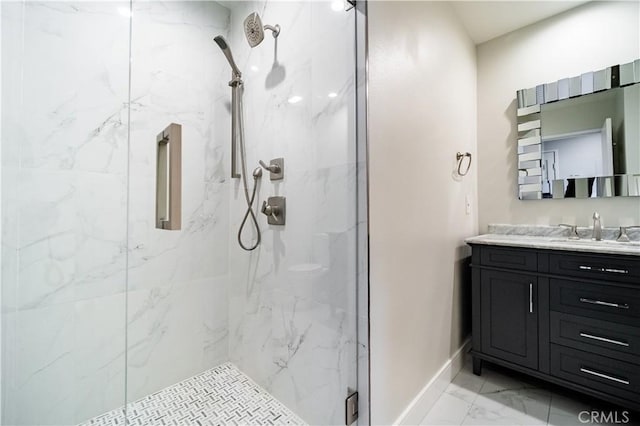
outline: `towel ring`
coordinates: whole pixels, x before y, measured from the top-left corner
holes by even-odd
[[[465,176],[468,172],[471,166],[472,156],[473,155],[469,152],[461,153],[462,152],[457,152],[456,157],[458,163],[457,170],[458,175],[463,176]],[[462,169],[462,165],[465,157],[469,158],[466,168],[463,173]]]

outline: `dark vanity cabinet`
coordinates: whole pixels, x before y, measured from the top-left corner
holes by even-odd
[[[481,324],[481,346],[484,353],[530,368],[537,369],[538,365],[538,318],[533,298],[537,290],[536,280],[535,276],[511,272],[492,270],[481,270],[480,275],[480,315],[483,320]]]
[[[472,333],[474,373],[480,375],[483,359],[571,388],[634,410],[640,410],[640,257],[628,255],[589,254],[566,251],[472,244],[472,309],[473,329]]]

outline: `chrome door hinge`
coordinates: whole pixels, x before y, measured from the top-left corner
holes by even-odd
[[[348,426],[354,423],[358,418],[358,392],[354,392],[346,398],[345,403],[345,424]]]

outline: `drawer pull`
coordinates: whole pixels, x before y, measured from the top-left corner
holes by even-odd
[[[629,305],[627,304],[621,304],[591,299],[585,298],[581,298],[578,300],[582,303],[585,303],[599,305],[618,308],[623,309],[629,309]]]
[[[625,385],[629,385],[631,383],[627,380],[623,379],[607,375],[607,374],[600,373],[583,367],[581,367],[580,370],[581,372],[602,378],[620,383]]]
[[[627,274],[630,272],[627,270],[617,269],[609,268],[605,268],[605,272],[619,273],[622,274]]]
[[[605,272],[623,274],[629,274],[629,270],[610,268],[605,268],[588,266],[584,265],[580,265],[578,269],[584,270],[600,272]]]
[[[622,346],[629,347],[629,343],[621,341],[606,338],[582,332],[579,335],[582,337],[586,338],[600,341],[614,344]]]

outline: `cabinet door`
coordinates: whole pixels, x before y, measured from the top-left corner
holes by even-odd
[[[481,273],[481,332],[482,352],[522,366],[534,369],[538,369],[538,330],[537,307],[537,281],[535,276],[500,271],[484,270]]]

